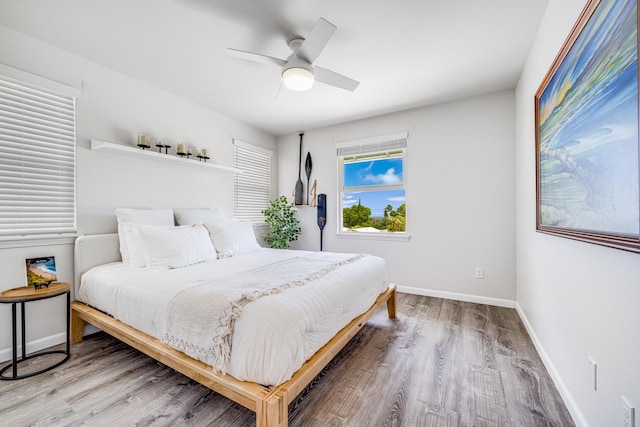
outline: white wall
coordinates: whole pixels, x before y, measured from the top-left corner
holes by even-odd
[[[325,233],[325,250],[374,253],[388,259],[393,281],[414,291],[496,301],[517,299],[520,310],[576,421],[581,425],[621,425],[621,394],[640,408],[640,342],[637,331],[640,320],[640,256],[625,252],[535,233],[535,160],[533,124],[533,95],[585,4],[585,0],[551,0],[516,92],[507,91],[305,132],[304,153],[311,151],[314,163],[312,178],[318,178],[318,192],[328,194],[329,220]],[[78,224],[80,234],[116,231],[112,210],[120,206],[220,206],[228,212],[232,211],[231,176],[187,170],[88,150],[90,138],[132,144],[138,130],[187,140],[210,150],[218,163],[231,165],[231,137],[274,149],[276,139],[253,128],[21,34],[0,25],[0,62],[80,88],[85,82],[86,91],[78,101]],[[408,213],[410,241],[347,240],[336,238],[336,174],[335,142],[403,131],[409,131],[409,158],[406,170],[408,186]],[[73,282],[72,244],[0,249],[0,268],[4,275],[0,290],[24,284],[24,258],[55,254],[61,280]],[[64,326],[61,298],[28,304],[28,336],[34,347],[61,342]],[[291,134],[277,139],[280,194],[290,195],[297,178],[298,134]],[[319,232],[315,222],[315,209],[302,206],[303,235],[296,247],[318,250]],[[8,359],[10,306],[0,304],[0,360]],[[592,391],[588,383],[587,355],[593,357],[599,366],[598,391]],[[473,278],[475,266],[485,267],[485,280]]]
[[[89,150],[89,140],[96,139],[133,145],[138,131],[144,131],[207,148],[215,163],[232,166],[232,137],[273,149],[277,148],[274,137],[237,121],[135,80],[0,25],[0,63],[79,88],[84,84],[85,90],[77,102],[77,195],[78,233],[83,234],[115,232],[117,228],[113,210],[118,207],[222,207],[227,216],[233,217],[233,178],[231,174],[216,173],[204,168],[191,169],[122,155]],[[59,280],[73,283],[73,245],[35,246],[0,249],[0,270],[4,273],[0,290],[25,285],[24,258],[55,254]],[[60,342],[64,337],[64,323],[63,298],[27,304],[27,340],[34,343],[28,350]],[[0,310],[0,360],[8,359],[11,342],[10,325],[10,306],[2,304]]]
[[[626,396],[636,407],[640,409],[640,341],[638,330],[640,323],[640,255],[542,234],[535,233],[535,169],[534,94],[585,5],[585,0],[551,0],[516,91],[516,179],[517,297],[520,313],[529,324],[530,331],[578,425],[603,426],[622,425],[622,395]],[[594,392],[589,383],[588,355],[598,364],[598,390]]]
[[[391,280],[413,292],[502,303],[515,300],[514,173],[514,91],[505,91],[444,104],[377,117],[304,132],[303,162],[307,151],[311,152],[314,167],[311,178],[318,180],[318,193],[327,193],[328,221],[325,229],[324,249],[328,251],[372,253],[386,258],[390,268]],[[337,238],[337,168],[335,142],[396,133],[408,130],[408,157],[405,173],[407,185],[407,216],[410,241],[355,240]],[[298,176],[298,133],[278,138],[279,189],[290,198]],[[316,209],[301,206],[299,216],[303,222],[303,236],[295,247],[319,250],[319,230],[316,224]],[[474,279],[475,266],[485,267],[485,279]]]

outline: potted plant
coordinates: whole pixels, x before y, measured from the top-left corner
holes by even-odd
[[[289,204],[285,196],[282,196],[271,201],[269,208],[262,211],[262,213],[265,217],[265,222],[271,227],[271,232],[262,236],[263,240],[272,248],[285,249],[289,247],[289,243],[298,239],[301,233],[300,222],[297,218],[295,208]]]

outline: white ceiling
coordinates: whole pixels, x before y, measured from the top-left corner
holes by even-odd
[[[549,0],[263,0],[1,0],[0,5],[0,24],[34,37],[276,135],[285,134],[494,91],[514,88]],[[226,48],[232,47],[285,59],[291,53],[286,41],[293,35],[307,35],[321,16],[339,28],[314,64],[337,72],[362,82],[354,93],[317,83],[307,92],[280,91],[280,68],[246,61],[227,55]]]

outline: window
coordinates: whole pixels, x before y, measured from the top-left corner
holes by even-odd
[[[406,198],[405,165],[407,142],[407,134],[403,133],[362,140],[345,142],[337,144],[337,149],[340,193],[339,197],[340,233],[368,233],[385,234],[406,232]]]
[[[58,90],[48,88],[62,85],[3,66],[0,73],[0,240],[12,240],[25,237],[36,237],[73,236],[76,231],[75,167],[75,97]],[[30,81],[49,83],[45,88]],[[27,77],[28,83],[14,76]]]
[[[268,207],[271,197],[271,163],[272,151],[240,141],[234,139],[234,151],[235,167],[244,172],[235,175],[234,184],[234,195],[235,218],[257,222],[265,221],[262,211]]]

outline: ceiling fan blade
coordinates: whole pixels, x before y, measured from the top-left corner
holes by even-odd
[[[310,63],[313,63],[326,46],[335,31],[338,28],[321,17],[300,47],[297,52],[297,56],[305,60]]]
[[[314,74],[317,81],[350,91],[354,91],[359,85],[359,82],[338,73],[322,68],[318,67],[314,67]]]
[[[259,62],[271,65],[276,65],[281,67],[285,65],[288,61],[277,58],[272,57],[265,55],[249,52],[231,48],[228,48],[227,51],[229,55],[234,56],[239,58],[256,62]]]

